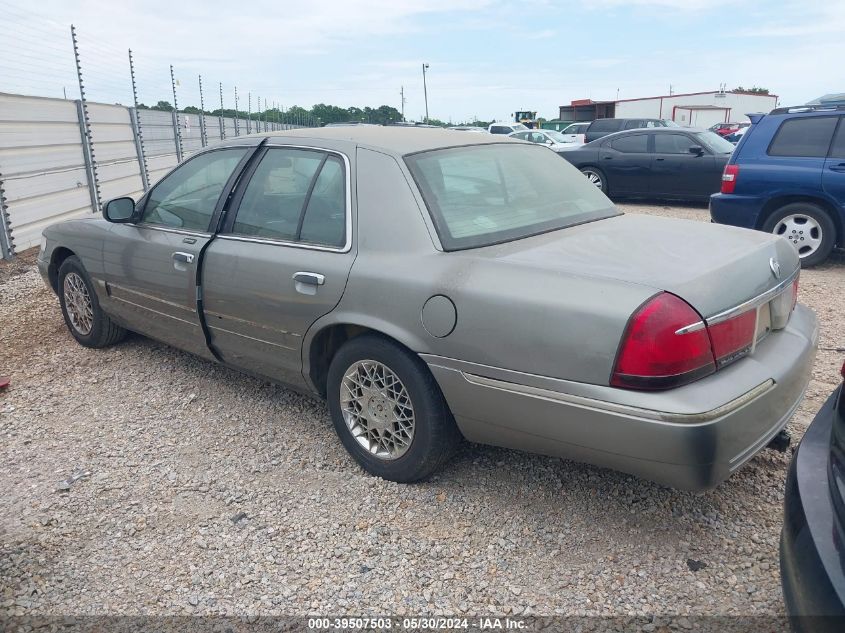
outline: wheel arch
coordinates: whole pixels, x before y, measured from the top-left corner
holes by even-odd
[[[306,335],[303,345],[302,361],[303,365],[303,375],[310,388],[322,397],[326,397],[326,384],[329,367],[334,356],[344,343],[352,339],[365,334],[378,335],[399,345],[411,354],[418,356],[417,350],[421,349],[422,342],[413,334],[386,322],[351,316],[343,317],[339,315],[330,321],[315,324]]]
[[[53,249],[48,267],[48,276],[49,282],[54,292],[58,293],[58,273],[61,266],[65,260],[72,256],[77,256],[70,248],[59,246]]]
[[[793,195],[782,195],[769,199],[762,208],[757,220],[755,228],[761,230],[770,217],[780,208],[788,204],[803,202],[815,204],[823,209],[831,219],[835,228],[835,245],[841,246],[845,241],[845,227],[841,213],[838,212],[835,205],[829,200],[823,197],[804,194],[795,194]]]

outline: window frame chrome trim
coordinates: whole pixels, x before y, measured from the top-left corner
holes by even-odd
[[[342,247],[336,247],[272,238],[247,236],[231,232],[224,233],[218,232],[215,238],[237,241],[283,246],[328,252],[347,253],[351,251],[353,239],[352,204],[352,198],[351,183],[352,179],[351,162],[348,156],[340,150],[310,145],[294,145],[286,143],[277,144],[269,140],[264,146],[268,151],[275,148],[308,150],[322,152],[340,157],[345,165],[345,241]],[[238,208],[229,211],[234,213],[234,218],[237,219]]]

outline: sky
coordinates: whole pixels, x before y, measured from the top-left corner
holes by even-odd
[[[535,110],[545,118],[557,118],[559,106],[575,99],[625,99],[674,93],[716,90],[723,82],[727,88],[761,86],[780,96],[780,105],[798,105],[826,93],[844,91],[845,1],[763,0],[747,3],[723,0],[308,0],[246,1],[188,0],[37,1],[0,0],[0,18],[6,27],[0,42],[0,91],[78,98],[69,24],[75,24],[88,99],[132,104],[127,49],[132,48],[140,101],[151,104],[159,100],[173,101],[169,67],[173,64],[178,106],[199,105],[198,75],[202,73],[205,108],[219,107],[221,82],[225,108],[234,107],[234,86],[238,88],[241,111],[258,100],[283,107],[324,103],[345,106],[401,106],[400,89],[404,87],[406,118],[419,120],[425,115],[422,64],[427,63],[428,115],[446,121],[507,120],[515,110]]]

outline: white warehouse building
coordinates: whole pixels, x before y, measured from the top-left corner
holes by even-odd
[[[720,122],[746,122],[748,113],[767,113],[777,106],[778,97],[773,95],[745,92],[710,91],[596,102],[588,99],[572,101],[569,106],[560,106],[560,119],[566,121],[590,121],[597,118],[639,118],[670,119],[682,126],[702,127],[706,128]]]

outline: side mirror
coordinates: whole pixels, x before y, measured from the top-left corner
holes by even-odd
[[[131,222],[135,211],[135,203],[133,199],[129,197],[121,197],[110,200],[103,206],[103,217],[108,221],[114,223],[126,223]]]
[[[689,153],[694,154],[698,156],[700,156],[704,154],[704,150],[702,146],[694,145],[689,147]]]

